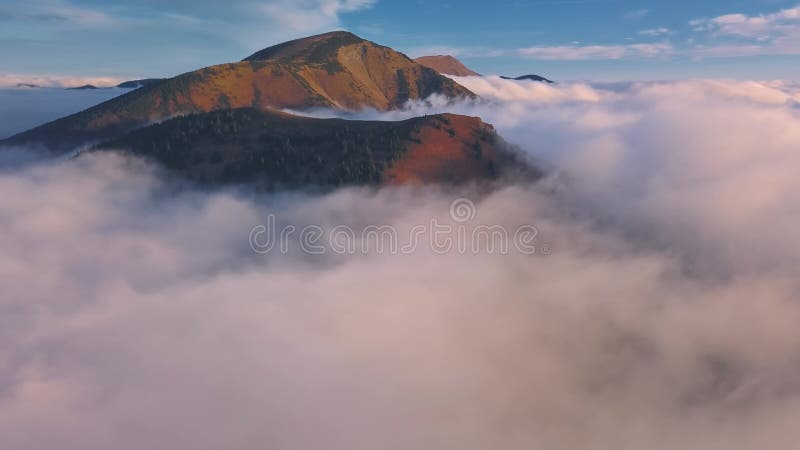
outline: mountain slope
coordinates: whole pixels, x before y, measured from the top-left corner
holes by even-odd
[[[125,136],[101,144],[94,150],[122,150],[154,159],[173,171],[202,183],[256,183],[267,188],[383,184],[457,183],[494,179],[512,168],[524,167],[505,143],[495,134],[494,129],[477,118],[449,114],[421,117],[399,122],[357,121],[305,118],[277,112],[246,108],[185,116],[134,131]]]
[[[432,69],[442,74],[454,75],[455,76],[481,76],[467,67],[453,56],[447,55],[438,55],[436,56],[425,56],[415,59],[415,62]]]
[[[422,99],[436,93],[450,98],[475,97],[470,91],[451,80],[393,50],[362,39],[348,32],[335,32],[289,42],[263,50],[240,62],[209,67],[151,84],[84,111],[19,134],[5,141],[0,141],[0,145],[40,143],[46,148],[58,151],[66,151],[86,142],[108,139],[142,126],[179,115],[245,107],[300,110],[316,107],[325,107],[349,110],[368,108],[387,110],[397,108],[410,99]]]

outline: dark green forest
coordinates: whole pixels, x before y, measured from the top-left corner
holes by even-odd
[[[409,144],[415,141],[414,134],[425,122],[433,120],[437,126],[447,126],[447,118],[437,116],[418,118],[400,122],[359,121],[306,118],[249,108],[183,116],[141,129],[99,145],[95,149],[121,149],[152,158],[174,171],[184,174],[197,181],[208,183],[251,183],[255,181],[270,187],[331,186],[372,184],[380,181],[381,173],[404,154]]]

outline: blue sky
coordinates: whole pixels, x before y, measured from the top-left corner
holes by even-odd
[[[415,56],[431,53],[453,53],[478,72],[510,74],[538,73],[557,79],[624,80],[714,77],[800,80],[800,1],[765,0],[647,1],[611,0],[444,1],[356,0],[230,0],[226,2],[203,0],[0,0],[0,83],[31,79],[68,84],[90,79],[168,76],[205,66],[238,60],[261,48],[292,38],[342,28]]]

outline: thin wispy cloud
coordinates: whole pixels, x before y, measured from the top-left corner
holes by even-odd
[[[671,73],[692,74],[692,58],[771,56],[800,54],[800,7],[773,7],[777,2],[739,5],[739,10],[725,10],[729,3],[717,0],[712,10],[726,13],[705,17],[689,4],[675,5],[667,15],[648,2],[603,2],[594,0],[519,2],[491,11],[491,5],[474,0],[435,6],[458,20],[433,20],[432,6],[419,1],[419,11],[397,11],[392,0],[233,0],[222,3],[210,0],[29,0],[0,0],[0,59],[6,72],[13,73],[55,74],[62,73],[120,75],[136,72],[149,77],[169,76],[208,65],[238,60],[254,52],[284,41],[343,28],[400,49],[415,57],[433,53],[450,54],[460,57],[498,59],[479,68],[484,72],[496,70],[521,70],[520,57],[552,61],[630,60],[639,65],[640,73],[656,69],[646,63],[657,56]],[[757,72],[746,76],[769,77],[776,65],[753,64],[737,71]],[[575,17],[593,17],[593,26],[583,28]],[[524,11],[532,7],[537,11],[536,17],[524,23]],[[779,65],[780,77],[794,76],[785,65]],[[121,59],[118,49],[125,46],[136,49]],[[727,67],[715,66],[721,77],[729,74]],[[569,76],[578,76],[588,68],[576,68]],[[61,56],[81,48],[67,59]]]
[[[737,36],[760,39],[795,33],[800,25],[800,6],[792,8],[785,9],[772,13],[753,16],[737,13],[724,15],[708,19],[696,19],[689,22],[695,31],[709,31],[722,36]]]
[[[404,49],[405,53],[414,58],[422,56],[437,55],[449,55],[457,57],[466,57],[489,58],[501,57],[509,55],[510,51],[501,49],[496,49],[472,47],[460,47],[450,46],[432,45],[430,46],[423,46]]]
[[[680,45],[670,42],[669,38],[680,34],[679,30],[666,27],[657,27],[640,30],[636,33],[641,39],[629,37],[625,43],[597,44],[540,45],[509,50],[497,49],[493,50],[481,49],[449,48],[451,54],[463,56],[488,57],[503,57],[514,56],[549,61],[576,61],[669,58],[691,59],[727,57],[745,57],[765,55],[800,55],[800,6],[760,15],[728,14],[708,19],[694,19],[689,22],[689,31],[701,34],[685,41],[689,45]],[[649,11],[641,10],[626,14],[626,16],[645,16]],[[661,42],[640,42],[649,39],[660,38]]]
[[[639,35],[651,37],[655,37],[667,35],[671,33],[671,29],[664,27],[657,28],[649,29],[639,31]]]
[[[651,10],[647,9],[636,9],[638,10],[633,10],[626,13],[625,13],[624,17],[628,19],[641,19],[649,15]]]
[[[627,58],[651,58],[667,56],[673,53],[673,48],[670,44],[664,43],[651,44],[647,43],[638,43],[626,45],[591,45],[581,46],[577,45],[565,46],[541,46],[524,48],[517,50],[518,55],[530,58],[544,60],[612,60]]]
[[[727,14],[708,19],[693,19],[689,24],[695,32],[708,34],[709,40],[707,44],[698,46],[691,50],[692,55],[700,57],[725,57],[771,55],[800,55],[800,6],[758,15],[747,15],[739,13]],[[717,43],[717,39],[724,39],[724,43]]]
[[[600,60],[616,60],[630,58],[652,58],[663,57],[673,54],[674,48],[668,43],[634,43],[636,44],[613,45],[570,45],[538,46],[514,49],[501,49],[467,48],[440,46],[428,46],[409,49],[407,53],[414,57],[445,54],[458,57],[489,58],[511,57],[520,58],[518,57],[548,61],[577,61]]]
[[[0,23],[6,21],[27,22],[32,23],[41,22],[57,28],[71,28],[90,29],[105,28],[118,26],[123,22],[120,18],[97,9],[81,7],[62,1],[46,1],[32,0],[25,8],[0,5]]]
[[[372,7],[376,0],[265,0],[257,2],[234,0],[226,3],[225,8],[220,8],[219,2],[201,0],[194,2],[175,0],[156,2],[148,0],[129,0],[122,6],[111,4],[88,7],[69,0],[32,0],[24,7],[0,7],[0,24],[15,25],[6,33],[25,35],[32,29],[44,29],[48,34],[64,29],[98,33],[96,37],[132,32],[140,33],[146,30],[157,32],[185,33],[198,36],[215,36],[221,39],[237,41],[244,45],[260,48],[270,43],[282,41],[289,37],[294,37],[341,28],[340,15]],[[18,26],[27,23],[27,28]]]

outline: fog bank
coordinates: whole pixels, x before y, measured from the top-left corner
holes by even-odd
[[[41,163],[0,173],[0,416],[0,436],[8,449],[274,448],[385,449],[431,448],[452,449],[743,450],[784,447],[800,438],[795,424],[800,420],[798,267],[800,248],[793,232],[800,219],[800,183],[794,175],[800,163],[800,113],[796,88],[786,83],[703,81],[636,84],[620,87],[518,83],[489,78],[461,81],[486,100],[446,108],[483,117],[526,153],[552,169],[550,178],[537,185],[512,185],[491,194],[433,188],[344,189],[323,195],[175,191],[160,171],[143,162],[112,155],[92,155],[61,163]],[[459,196],[473,200],[477,214],[467,225],[535,226],[551,254],[437,254],[423,246],[413,254],[306,255],[294,243],[289,253],[255,254],[247,241],[252,228],[274,213],[279,225],[362,228],[387,224],[404,231],[434,219],[451,224],[450,205]],[[445,109],[434,103],[413,105],[413,112],[360,116],[390,118]]]

